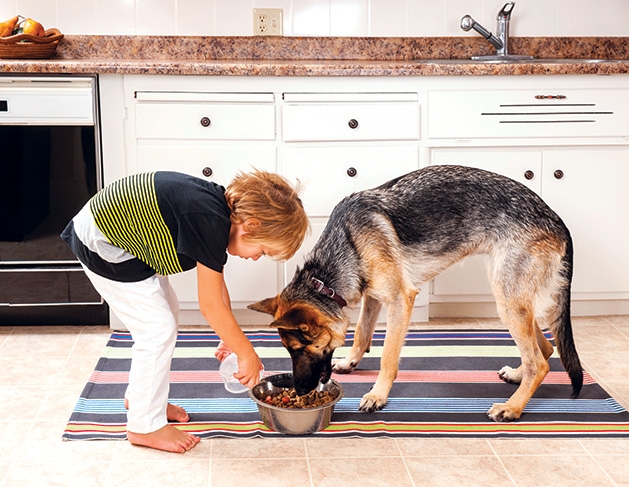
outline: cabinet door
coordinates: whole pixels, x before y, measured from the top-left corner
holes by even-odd
[[[238,147],[203,145],[188,145],[171,142],[164,144],[148,144],[140,142],[137,149],[138,171],[174,170],[200,177],[206,177],[226,187],[239,170],[249,171],[253,168],[274,172],[276,165],[275,147]],[[254,301],[276,294],[279,286],[278,264],[269,258],[263,258],[255,262],[230,256],[223,272],[234,308],[241,308]],[[183,309],[198,309],[196,272],[187,272],[172,276],[171,281],[176,290]]]
[[[436,149],[431,153],[431,165],[441,164],[458,165],[476,167],[507,176],[524,184],[539,194],[541,189],[541,150],[508,151],[504,150],[478,150]],[[471,256],[454,265],[435,278],[433,284],[433,295],[438,296],[452,296],[472,298],[484,301],[493,300],[491,291],[486,272],[486,256]]]
[[[629,148],[584,148],[577,150],[545,150],[543,156],[543,175],[542,196],[562,218],[570,230],[574,244],[574,263],[573,292],[592,293],[629,293],[629,219],[626,212],[629,207]]]
[[[222,93],[141,92],[136,93],[137,104],[135,109],[136,123],[136,138],[141,139],[218,140],[275,140],[275,112],[274,95],[270,93],[238,93],[228,94]]]
[[[371,147],[292,147],[283,149],[282,173],[291,180],[299,179],[303,185],[302,200],[307,213],[311,216],[327,217],[338,202],[353,192],[377,186],[393,178],[418,169],[418,150],[415,146]]]

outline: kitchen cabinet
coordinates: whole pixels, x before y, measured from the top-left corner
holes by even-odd
[[[289,282],[298,266],[315,243],[321,233],[334,206],[347,195],[365,189],[377,186],[389,180],[417,169],[419,165],[420,106],[418,93],[398,92],[346,93],[284,93],[282,109],[282,173],[291,180],[298,179],[303,185],[302,202],[311,221],[313,233],[295,256],[284,265],[285,284]],[[428,292],[420,293],[415,302],[414,319],[427,319]],[[386,320],[383,311],[379,320]]]
[[[542,196],[565,221],[571,231],[575,246],[575,274],[573,284],[573,311],[578,314],[629,312],[629,237],[623,213],[629,202],[625,187],[629,177],[629,80],[626,76],[510,76],[290,77],[110,75],[101,77],[101,89],[110,102],[103,106],[103,145],[105,182],[139,171],[174,169],[227,184],[237,171],[255,168],[275,171],[302,185],[302,197],[313,231],[297,254],[285,264],[263,259],[255,263],[230,258],[226,273],[236,314],[243,323],[266,323],[266,316],[245,310],[248,303],[281,292],[318,238],[333,207],[347,194],[384,183],[392,178],[430,164],[461,164],[483,168],[515,178]],[[470,258],[449,269],[422,289],[416,302],[415,320],[427,319],[428,314],[477,316],[496,313],[482,258]],[[185,312],[198,309],[194,272],[172,277]],[[558,169],[564,174],[559,180],[554,174]]]
[[[334,82],[335,88],[317,92],[301,80],[297,85],[306,88],[305,92],[281,90],[294,84],[294,80],[244,80],[240,78],[209,79],[200,77],[123,76],[121,80],[105,79],[105,88],[124,102],[124,154],[122,164],[115,173],[129,173],[162,170],[176,170],[227,185],[238,171],[248,171],[254,168],[277,172],[303,187],[301,196],[314,230],[296,256],[288,263],[278,263],[268,258],[253,262],[230,257],[224,272],[236,315],[243,324],[268,320],[263,315],[245,310],[248,304],[280,292],[292,277],[294,270],[317,240],[335,204],[350,193],[381,184],[387,180],[418,168],[421,113],[418,93],[403,89],[391,91],[355,86],[339,89],[345,82]],[[196,273],[188,272],[170,277],[184,313],[198,311]],[[427,315],[427,292],[422,302],[424,319]],[[108,130],[113,141],[115,124],[110,122]],[[114,154],[115,150],[108,146],[107,152]]]
[[[429,116],[427,130],[430,148],[428,158],[431,164],[456,164],[478,167],[508,176],[523,183],[539,194],[562,218],[572,233],[574,245],[574,274],[572,286],[573,308],[578,313],[613,313],[616,308],[605,304],[629,299],[629,230],[622,223],[629,200],[629,194],[623,189],[629,179],[629,117],[629,91],[615,87],[609,90],[545,88],[542,82],[539,87],[523,90],[480,89],[471,91],[443,90],[428,93]],[[474,257],[465,259],[434,279],[431,302],[442,308],[458,303],[464,315],[478,303],[494,303],[485,270],[485,257]],[[607,84],[607,80],[594,79],[595,83]],[[442,115],[448,106],[449,118]]]
[[[214,181],[226,187],[238,171],[248,171],[254,168],[276,172],[276,148],[267,142],[274,142],[276,133],[274,93],[231,93],[156,91],[136,91],[132,105],[134,122],[131,134],[135,151],[133,160],[129,159],[133,166],[127,169],[131,172],[174,170]],[[255,262],[229,256],[224,273],[233,306],[242,308],[252,301],[262,299],[276,293],[280,284],[277,264],[268,258]],[[170,277],[175,288],[183,310],[198,310],[196,271],[190,271]]]

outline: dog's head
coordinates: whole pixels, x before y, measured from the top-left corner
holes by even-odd
[[[270,326],[278,329],[284,347],[288,350],[292,360],[294,387],[299,395],[305,394],[316,388],[319,382],[325,383],[329,380],[332,370],[332,358],[334,350],[344,344],[345,334],[347,323],[344,318],[340,320],[328,314],[313,304],[303,301],[290,303],[278,296],[249,305],[249,309],[267,313],[272,315],[274,319]]]

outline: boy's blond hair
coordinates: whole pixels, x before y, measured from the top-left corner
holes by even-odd
[[[250,173],[239,172],[226,189],[225,196],[231,212],[231,219],[233,223],[248,223],[243,240],[257,243],[269,248],[275,260],[286,260],[293,256],[300,247],[309,228],[309,223],[298,193],[299,187],[295,188],[283,177],[277,174],[264,171],[255,170]]]

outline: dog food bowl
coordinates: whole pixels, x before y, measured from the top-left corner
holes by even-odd
[[[242,384],[232,375],[238,371],[238,358],[235,353],[231,353],[222,361],[219,367],[219,372],[227,391],[231,393],[238,394],[245,392],[249,390],[246,386]],[[264,370],[264,367],[260,372],[261,376]]]
[[[338,393],[335,399],[324,405],[312,408],[298,409],[290,409],[274,406],[263,401],[268,395],[277,393],[293,387],[292,372],[268,376],[249,391],[249,395],[257,405],[261,418],[266,426],[275,431],[290,435],[305,435],[315,433],[325,428],[329,425],[335,405],[343,396],[343,388],[339,383],[331,379],[325,384],[319,384],[317,391],[334,391]]]

